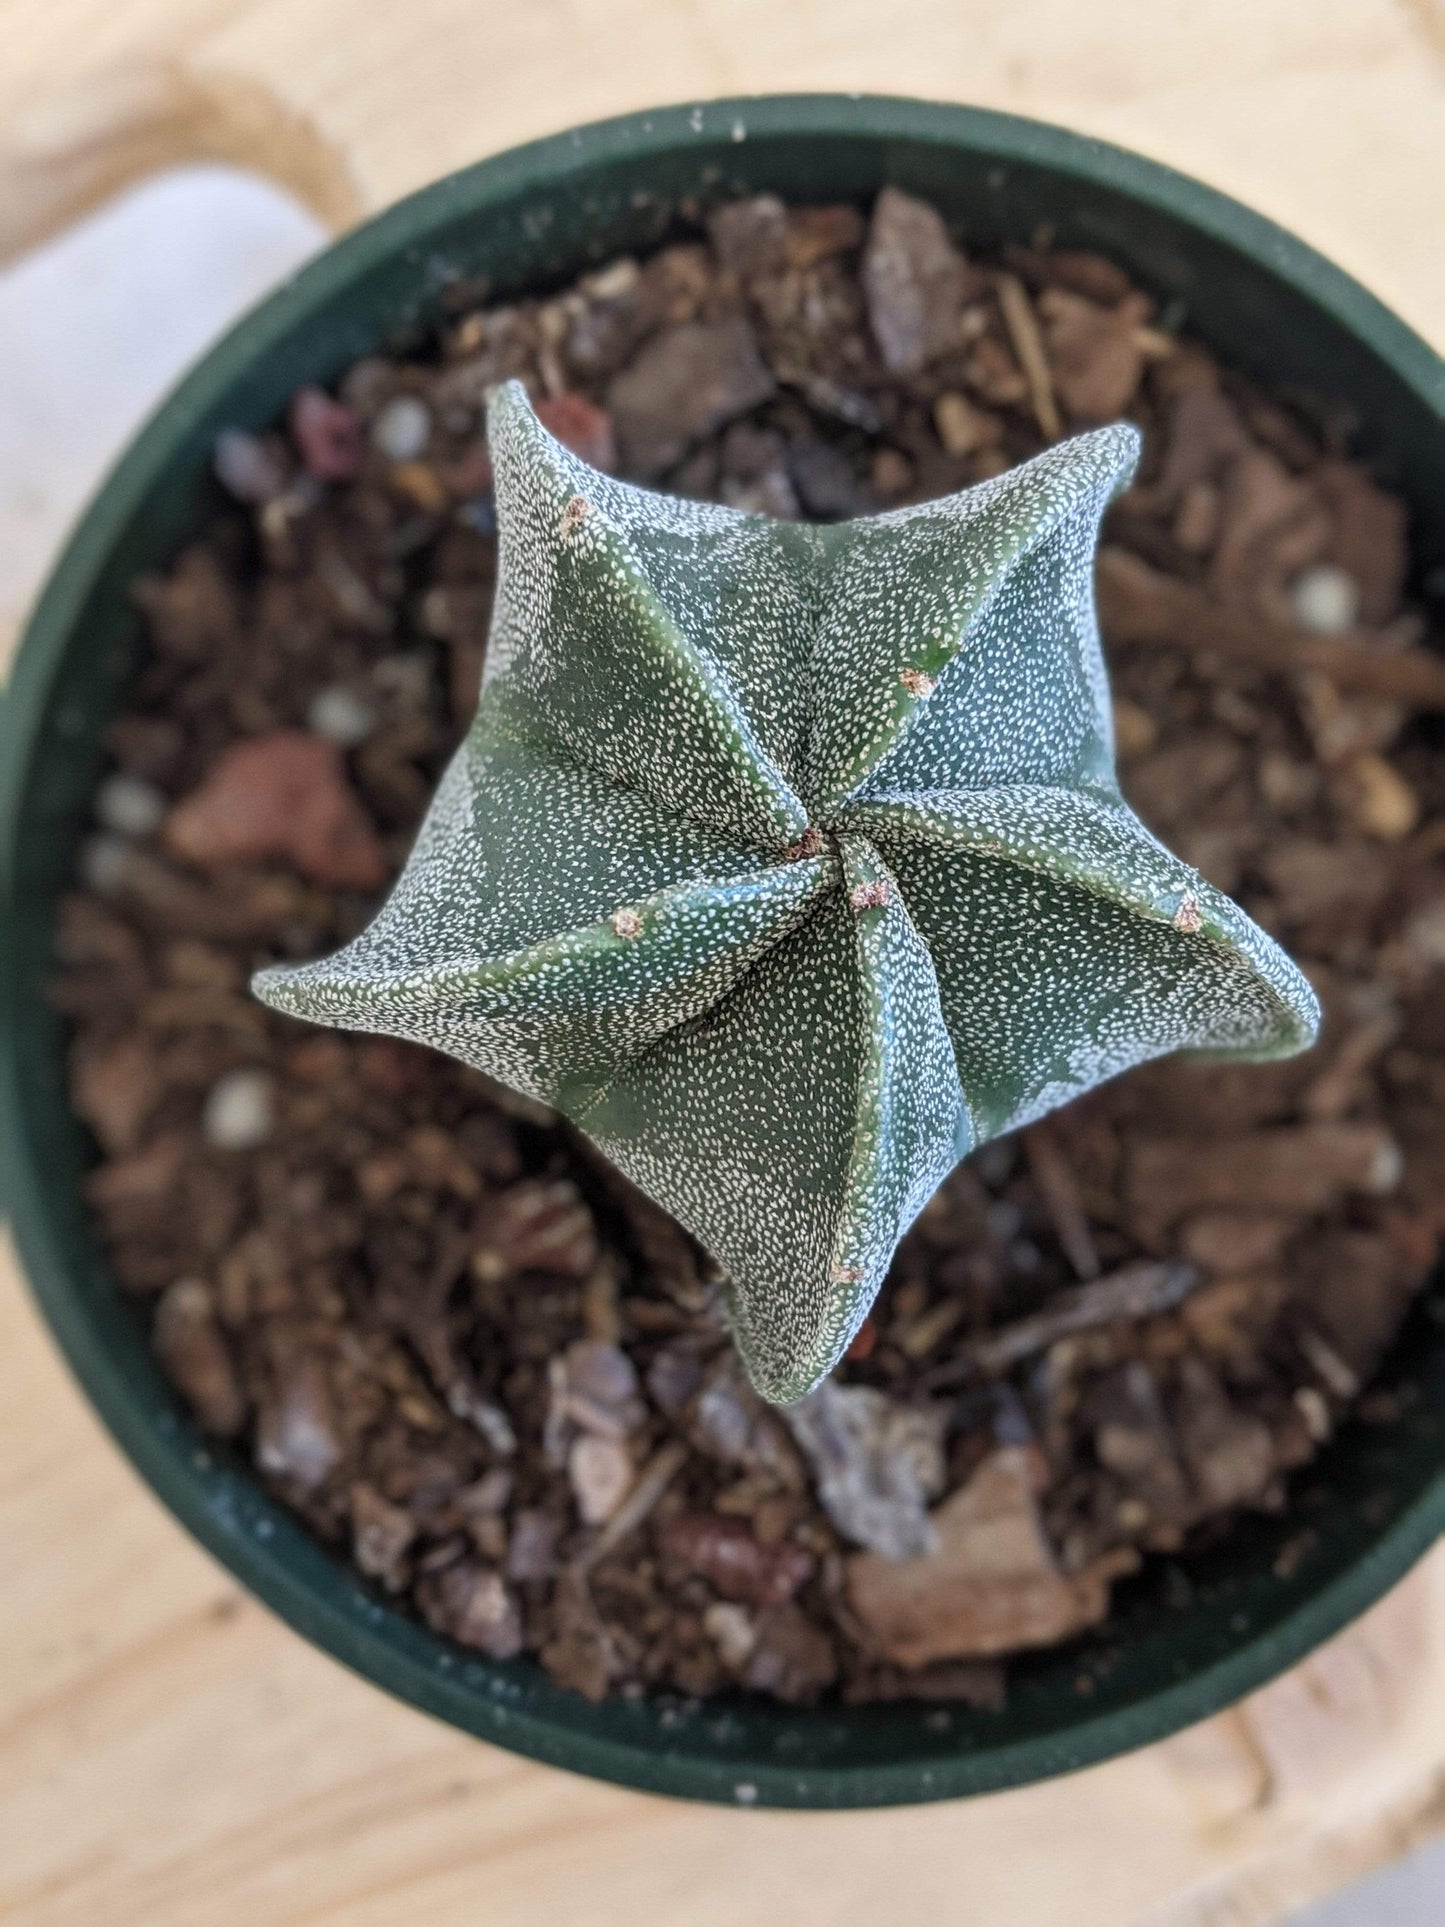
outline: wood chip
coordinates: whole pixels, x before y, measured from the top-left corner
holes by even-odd
[[[1063,1640],[1104,1618],[1113,1568],[1100,1565],[1076,1574],[1061,1573],[1038,1517],[1026,1451],[1016,1446],[997,1450],[932,1516],[937,1549],[920,1557],[899,1561],[866,1552],[848,1561],[848,1595],[855,1615],[889,1661],[910,1669],[943,1659],[980,1658]]]
[[[583,1571],[592,1567],[640,1528],[652,1512],[688,1456],[687,1447],[678,1439],[661,1446],[646,1464],[625,1499],[590,1546],[585,1549],[575,1563]]]
[[[935,1349],[963,1318],[967,1308],[961,1296],[940,1301],[911,1322],[896,1334],[896,1342],[900,1351],[909,1359],[922,1359]]]
[[[1024,1141],[1030,1173],[1064,1251],[1080,1280],[1097,1279],[1101,1267],[1088,1219],[1072,1169],[1053,1129],[1047,1124],[1037,1124],[1025,1133]]]
[[[1199,1211],[1225,1209],[1302,1213],[1324,1210],[1351,1191],[1383,1197],[1396,1187],[1402,1174],[1402,1152],[1388,1131],[1373,1122],[1326,1121],[1236,1134],[1233,1138],[1154,1137],[1135,1141],[1129,1157],[1126,1194],[1135,1221],[1157,1237],[1176,1221]]]
[[[1030,402],[1041,434],[1050,441],[1061,436],[1063,426],[1055,398],[1049,364],[1036,317],[1024,285],[1015,275],[1001,274],[997,277],[996,288],[1001,314],[1012,346],[1028,388]]]
[[[1201,1274],[1193,1265],[1176,1261],[1142,1261],[1124,1267],[1060,1297],[1037,1314],[1003,1327],[971,1343],[958,1369],[960,1374],[969,1367],[986,1374],[1000,1374],[1064,1337],[1121,1319],[1143,1320],[1179,1306],[1200,1281]]]
[[[1360,689],[1426,710],[1445,710],[1445,660],[1426,649],[1391,652],[1362,631],[1352,636],[1326,636],[1293,629],[1247,610],[1217,603],[1192,586],[1162,573],[1128,551],[1107,545],[1098,552],[1097,588],[1102,626],[1112,642],[1172,646],[1253,662],[1260,669],[1286,672],[1315,670],[1343,688]]]

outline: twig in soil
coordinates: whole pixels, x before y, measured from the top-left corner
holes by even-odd
[[[1031,1177],[1053,1225],[1059,1243],[1079,1279],[1087,1281],[1099,1277],[1101,1266],[1073,1170],[1049,1125],[1040,1123],[1027,1130],[1024,1139]]]
[[[446,1315],[446,1301],[475,1244],[475,1226],[467,1225],[453,1230],[442,1242],[431,1271],[405,1325],[405,1334],[452,1415],[473,1427],[501,1457],[511,1456],[517,1450],[517,1438],[505,1408],[483,1394],[472,1372],[456,1352],[452,1330]]]
[[[1115,642],[1175,646],[1253,663],[1259,669],[1289,672],[1314,669],[1341,687],[1359,689],[1426,710],[1445,710],[1445,661],[1426,647],[1396,652],[1374,644],[1368,632],[1357,632],[1356,637],[1310,634],[1210,599],[1198,589],[1162,573],[1128,551],[1106,545],[1098,554],[1097,587],[1101,620],[1107,635]]]
[[[1063,425],[1054,396],[1051,371],[1032,306],[1022,282],[1011,274],[1000,274],[995,283],[1002,318],[1028,389],[1032,409],[1042,436],[1051,441],[1061,436]]]
[[[686,1460],[687,1448],[681,1441],[673,1440],[661,1446],[648,1462],[621,1506],[574,1563],[576,1569],[584,1573],[597,1564],[645,1522]]]
[[[975,1372],[995,1376],[1068,1336],[1120,1320],[1139,1321],[1176,1308],[1201,1281],[1199,1269],[1182,1261],[1142,1261],[1125,1266],[1065,1294],[1039,1312],[972,1341],[961,1356],[930,1375],[929,1389],[937,1389]]]
[[[881,433],[884,417],[871,397],[845,387],[824,374],[780,363],[773,370],[780,385],[798,389],[811,407],[869,435]]]
[[[922,1359],[934,1350],[965,1315],[966,1306],[960,1298],[951,1298],[942,1301],[921,1314],[896,1335],[896,1343],[905,1356],[912,1360]]]
[[[1306,1324],[1298,1333],[1300,1349],[1328,1390],[1341,1400],[1347,1401],[1357,1397],[1361,1389],[1360,1378],[1319,1332]]]

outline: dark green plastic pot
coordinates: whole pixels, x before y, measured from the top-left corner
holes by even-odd
[[[570,1769],[675,1795],[783,1806],[843,1807],[918,1801],[990,1790],[1066,1771],[1159,1738],[1218,1709],[1295,1661],[1380,1596],[1430,1544],[1445,1519],[1445,1320],[1440,1298],[1422,1305],[1391,1366],[1406,1395],[1396,1421],[1348,1430],[1298,1483],[1288,1517],[1244,1522],[1220,1552],[1130,1581],[1106,1634],[1018,1662],[1005,1712],[907,1705],[797,1712],[758,1703],[589,1703],[553,1687],[531,1663],[484,1664],[422,1629],[368,1591],[264,1493],[241,1462],[203,1439],[162,1378],[92,1241],[80,1188],[90,1149],[66,1102],[62,1030],[43,1000],[55,903],[71,865],[99,764],[98,741],[137,645],[126,584],[170,555],[214,506],[207,456],[218,428],[272,421],[298,383],[331,380],[354,358],[425,326],[449,281],[482,274],[495,297],[561,284],[588,264],[666,236],[682,200],[765,188],[798,200],[866,199],[888,182],[933,200],[977,244],[1047,229],[1059,243],[1099,248],[1187,314],[1188,325],[1227,358],[1273,381],[1314,387],[1355,405],[1364,450],[1412,502],[1422,571],[1445,560],[1445,365],[1359,286],[1270,223],[1196,184],[1129,154],[1042,125],[966,109],[878,99],[806,97],[733,101],[627,117],[518,149],[429,187],[343,240],[241,323],[182,384],[125,455],[69,544],[34,615],[6,702],[0,758],[0,1116],[8,1206],[37,1298],[73,1368],[122,1447],[178,1517],[242,1581],[310,1640],[402,1698],[487,1739]]]

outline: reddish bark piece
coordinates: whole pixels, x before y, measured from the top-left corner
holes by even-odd
[[[1108,1608],[1110,1572],[1099,1566],[1074,1575],[1061,1573],[1038,1519],[1026,1450],[1005,1446],[984,1462],[969,1481],[931,1515],[938,1542],[935,1552],[898,1562],[870,1553],[856,1554],[847,1562],[850,1605],[888,1660],[910,1669],[943,1659],[978,1658],[1061,1641],[1100,1621]]]
[[[323,1086],[346,1075],[351,1063],[350,1041],[329,1033],[307,1036],[288,1049],[284,1062],[286,1074],[302,1084],[312,1086]]]
[[[407,1577],[406,1556],[416,1536],[417,1522],[407,1510],[391,1503],[370,1484],[359,1482],[352,1487],[350,1498],[353,1533],[353,1557],[363,1573],[380,1580],[391,1590],[399,1590]]]
[[[1211,1511],[1220,1511],[1258,1499],[1279,1469],[1270,1428],[1260,1417],[1232,1403],[1219,1377],[1203,1359],[1190,1356],[1181,1361],[1176,1399],[1176,1422],[1185,1460],[1198,1492]]]
[[[143,1149],[119,1158],[109,1158],[87,1177],[84,1187],[88,1201],[100,1211],[139,1205],[150,1205],[172,1195],[186,1155],[187,1141],[180,1133],[169,1133],[155,1139]]]
[[[1077,421],[1103,423],[1124,412],[1133,401],[1144,371],[1144,355],[1138,337],[1152,306],[1143,295],[1128,296],[1116,306],[1103,306],[1059,287],[1046,290],[1038,300],[1055,390],[1068,413]]]
[[[1171,512],[1178,507],[1187,490],[1199,483],[1218,480],[1226,464],[1253,446],[1237,410],[1213,380],[1182,387],[1169,407],[1160,470],[1154,482],[1136,487],[1131,505],[1141,510]]]
[[[595,1225],[588,1206],[570,1181],[537,1179],[517,1184],[495,1201],[483,1223],[481,1238],[473,1255],[473,1269],[480,1278],[536,1270],[577,1278],[586,1277],[597,1261],[598,1249]]]
[[[684,1569],[700,1574],[725,1598],[761,1607],[776,1606],[790,1602],[812,1573],[815,1561],[806,1549],[788,1541],[764,1547],[742,1520],[722,1515],[692,1512],[679,1514],[668,1520],[658,1534],[664,1555]]]
[[[1367,624],[1386,623],[1398,613],[1408,565],[1408,519],[1404,501],[1379,489],[1360,466],[1343,460],[1323,463],[1317,477],[1335,520],[1330,547],[1331,559],[1351,576],[1359,588],[1361,620]]]
[[[568,392],[540,400],[535,407],[537,418],[550,433],[588,464],[607,472],[615,468],[617,459],[615,438],[611,418],[607,411],[582,395]]]
[[[426,1052],[421,1048],[401,1040],[384,1037],[369,1037],[360,1040],[356,1050],[356,1066],[362,1081],[371,1088],[391,1096],[400,1096],[422,1087],[426,1080]]]
[[[1330,1122],[1241,1134],[1231,1139],[1142,1139],[1133,1145],[1126,1191],[1137,1223],[1159,1229],[1205,1210],[1301,1213],[1320,1211],[1350,1191],[1383,1196],[1397,1185],[1403,1168],[1399,1149],[1385,1128],[1373,1123]]]
[[[150,643],[159,656],[181,663],[207,663],[231,643],[242,617],[236,585],[215,555],[198,544],[183,551],[168,574],[143,576],[132,585],[132,598],[146,620]]]
[[[1198,1291],[1183,1308],[1183,1321],[1202,1354],[1208,1359],[1249,1369],[1277,1322],[1280,1311],[1292,1292],[1289,1280],[1274,1271],[1263,1269],[1226,1275]]]
[[[263,1471],[292,1480],[305,1490],[316,1490],[343,1459],[344,1449],[323,1354],[298,1352],[283,1358],[272,1393],[262,1405],[257,1428],[256,1458]]]
[[[76,1053],[71,1078],[72,1097],[77,1111],[94,1132],[107,1154],[122,1155],[138,1148],[144,1127],[164,1091],[152,1046],[145,1038],[126,1035],[103,1049]]]
[[[866,224],[860,212],[848,203],[824,206],[806,207],[788,210],[785,247],[788,265],[794,269],[803,270],[816,266],[818,262],[861,246],[866,230]]]
[[[441,465],[438,471],[445,485],[452,494],[463,497],[485,494],[493,487],[493,471],[489,453],[484,442],[479,440],[465,451],[456,461]]]
[[[344,482],[356,477],[364,453],[361,423],[352,410],[316,387],[304,387],[293,396],[289,413],[289,428],[307,472],[321,481]]]
[[[451,1132],[435,1125],[426,1124],[413,1127],[400,1146],[410,1177],[428,1191],[448,1191],[459,1198],[470,1200],[477,1198],[482,1187],[473,1162]]]
[[[1430,650],[1391,651],[1372,648],[1365,636],[1353,638],[1311,634],[1215,600],[1194,584],[1166,574],[1121,548],[1106,546],[1099,551],[1097,577],[1100,612],[1105,629],[1117,643],[1138,643],[1212,653],[1252,662],[1258,668],[1291,672],[1307,669],[1319,671],[1341,688],[1365,691],[1426,709],[1445,710],[1445,663]]]
[[[871,1316],[866,1318],[845,1354],[846,1359],[853,1362],[859,1362],[868,1358],[876,1348],[878,1337],[878,1326]]]
[[[832,1686],[839,1672],[834,1644],[820,1626],[806,1617],[801,1609],[786,1605],[764,1614],[758,1622],[756,1641],[742,1680],[751,1690],[765,1692],[790,1704],[811,1704]]]
[[[208,1430],[226,1438],[238,1432],[246,1421],[248,1406],[225,1335],[219,1325],[210,1289],[199,1279],[180,1279],[166,1291],[157,1308],[153,1340],[159,1358]]]
[[[1309,480],[1294,476],[1271,450],[1255,447],[1240,454],[1228,465],[1222,480],[1219,534],[1209,572],[1210,587],[1224,600],[1254,598],[1273,589],[1278,596],[1287,580],[1321,558],[1330,539],[1331,521],[1318,490]]]
[[[1309,1311],[1332,1348],[1363,1383],[1375,1371],[1398,1332],[1424,1274],[1433,1268],[1434,1252],[1425,1261],[1402,1254],[1396,1242],[1376,1231],[1333,1228],[1311,1240],[1302,1256],[1310,1275]]]
[[[547,1672],[557,1684],[578,1692],[593,1702],[601,1700],[624,1664],[617,1640],[599,1615],[583,1570],[576,1567],[564,1571],[554,1591],[551,1618],[551,1637],[542,1645],[539,1656]]]
[[[1273,1264],[1296,1227],[1293,1219],[1285,1214],[1234,1209],[1226,1207],[1203,1210],[1183,1223],[1179,1232],[1180,1248],[1188,1259],[1219,1275],[1233,1275]]]
[[[1117,264],[1092,251],[1072,249],[1052,250],[1047,258],[1048,277],[1055,286],[1066,289],[1090,301],[1109,306],[1115,305],[1133,293],[1128,277]],[[1152,304],[1146,304],[1145,319]]]
[[[237,743],[216,761],[204,783],[171,811],[163,835],[169,851],[202,869],[269,860],[285,860],[312,881],[327,888],[369,891],[379,888],[389,872],[385,854],[364,809],[348,782],[343,756],[337,747],[302,731],[281,730]]]

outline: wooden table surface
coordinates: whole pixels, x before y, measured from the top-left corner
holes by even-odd
[[[1055,1783],[970,1803],[852,1816],[748,1814],[686,1806],[577,1780],[480,1745],[396,1704],[311,1649],[237,1590],[141,1487],[80,1400],[29,1306],[12,1256],[0,1253],[0,1920],[30,1927],[477,1927],[595,1927],[684,1922],[690,1927],[841,1927],[896,1920],[996,1927],[1234,1927],[1272,1920],[1445,1823],[1445,1551],[1438,1551],[1369,1618],[1246,1705],[1162,1746]],[[1445,0],[891,0],[138,0],[0,0],[0,258],[52,233],[130,180],[187,158],[229,159],[279,178],[337,227],[466,160],[570,123],[650,103],[751,91],[859,89],[971,101],[1039,115],[1140,148],[1242,196],[1334,255],[1435,341],[1445,345]]]

